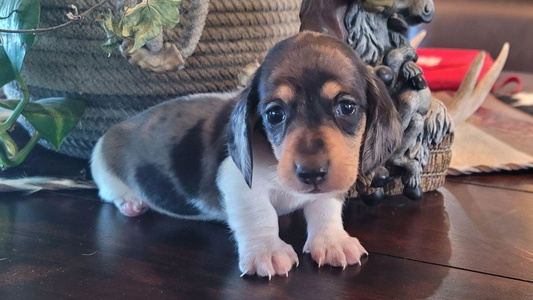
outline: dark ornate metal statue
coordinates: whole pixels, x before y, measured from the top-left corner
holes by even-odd
[[[389,162],[389,169],[401,176],[402,182],[404,186],[403,193],[411,199],[421,199],[422,189],[420,180],[423,168],[429,159],[429,144],[439,139],[451,129],[451,122],[443,105],[437,99],[432,99],[431,94],[423,77],[422,71],[415,63],[418,57],[415,50],[410,44],[406,34],[409,26],[431,21],[434,13],[434,5],[432,0],[395,0],[392,6],[385,9],[379,13],[366,12],[358,1],[352,2],[347,11],[345,21],[348,32],[348,42],[363,58],[369,65],[374,67],[375,73],[388,85],[391,96],[395,100],[405,132],[402,143],[393,155]],[[378,191],[374,191],[373,197],[366,197],[368,202],[373,202],[382,196]],[[425,128],[426,124],[433,127],[437,126],[440,130]],[[434,138],[430,133],[439,133]]]

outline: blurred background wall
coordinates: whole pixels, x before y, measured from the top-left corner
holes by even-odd
[[[434,20],[429,24],[422,25],[412,29],[409,34],[413,35],[422,28],[427,29],[428,35],[420,47],[432,47],[474,49],[482,49],[488,51],[493,58],[497,56],[504,42],[510,42],[511,48],[509,57],[505,69],[514,71],[533,72],[533,0],[434,0],[436,9]]]

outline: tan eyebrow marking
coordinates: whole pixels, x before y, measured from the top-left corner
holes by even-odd
[[[280,85],[274,92],[272,95],[273,98],[277,98],[287,103],[291,101],[294,97],[294,90],[288,85]]]
[[[338,82],[332,81],[328,81],[322,86],[321,91],[321,96],[322,96],[327,99],[332,100],[343,90],[341,86]]]

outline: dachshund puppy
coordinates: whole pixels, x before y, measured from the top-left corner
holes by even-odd
[[[238,247],[239,265],[243,274],[256,274],[260,276],[287,275],[294,264],[298,264],[298,256],[292,247],[279,238],[278,217],[302,208],[308,225],[308,238],[303,250],[310,253],[319,266],[326,264],[343,267],[360,263],[360,257],[367,253],[356,238],[350,236],[343,228],[342,217],[343,195],[355,182],[359,172],[369,172],[388,158],[400,139],[401,129],[396,111],[384,85],[371,74],[349,46],[335,38],[311,32],[304,32],[279,43],[271,49],[249,85],[241,93],[205,94],[183,97],[160,104],[110,129],[97,143],[92,158],[92,173],[102,199],[114,203],[126,216],[136,216],[149,208],[177,218],[226,221],[232,230]]]

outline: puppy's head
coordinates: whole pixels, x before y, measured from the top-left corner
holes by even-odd
[[[236,164],[241,170],[248,184],[251,185],[252,173],[251,132],[257,127],[264,131],[271,145],[278,162],[277,170],[279,178],[286,188],[301,193],[325,193],[347,190],[355,182],[359,170],[367,173],[383,163],[390,155],[400,140],[401,132],[398,115],[383,83],[372,75],[349,46],[335,38],[311,32],[302,32],[296,36],[283,41],[272,48],[234,109],[230,124],[229,137],[229,152]]]

